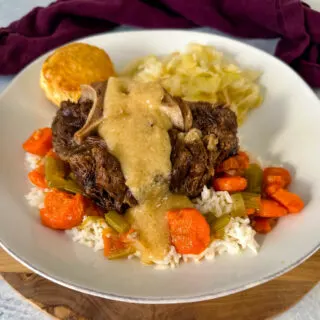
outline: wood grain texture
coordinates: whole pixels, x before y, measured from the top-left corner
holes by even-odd
[[[87,295],[62,287],[31,273],[24,273],[10,272],[2,273],[3,278],[16,290],[27,299],[57,319],[70,320],[112,320],[116,319],[135,320],[153,319],[162,320],[168,319],[191,320],[213,319],[218,320],[248,320],[269,319],[291,307],[316,285],[320,279],[320,251],[319,251],[297,268],[274,280],[260,286],[226,297],[204,302],[184,304],[166,305],[142,305],[117,302]],[[9,268],[0,267],[8,272]],[[6,260],[2,257],[0,262]],[[1,251],[0,256],[4,254]]]
[[[18,262],[8,254],[1,248],[0,249],[0,272],[30,272],[30,270]]]

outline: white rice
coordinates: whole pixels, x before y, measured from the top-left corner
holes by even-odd
[[[195,206],[198,210],[204,214],[213,213],[217,218],[223,215],[231,212],[232,208],[232,199],[229,193],[225,191],[221,191],[215,192],[212,188],[208,189],[205,185],[204,187],[201,196],[195,199]]]
[[[28,194],[25,195],[26,200],[27,200],[29,205],[36,208],[41,209],[44,207],[44,201],[45,193],[49,191],[48,189],[42,189],[35,186],[32,186]],[[31,171],[35,169],[41,165],[43,161],[43,158],[39,156],[31,154],[32,153],[26,153],[25,156],[25,164],[26,166],[28,171]]]
[[[39,156],[31,154],[32,153],[26,153],[25,156],[25,163],[27,167],[28,171],[31,171],[37,168],[42,162],[43,158]]]
[[[44,190],[35,186],[31,188],[30,191],[25,197],[31,207],[35,207],[39,209],[41,209],[44,207],[44,203],[45,191],[46,193],[47,189]]]
[[[171,246],[169,252],[163,260],[157,260],[153,261],[155,264],[155,268],[159,270],[165,269],[169,268],[169,267],[173,269],[178,266],[182,258],[182,255],[176,252],[176,250],[174,246]]]
[[[104,247],[102,235],[103,230],[108,227],[107,223],[105,222],[103,218],[95,220],[90,219],[86,220],[87,217],[84,217],[84,225],[79,226],[65,231],[71,237],[73,241],[87,246],[91,248],[95,251],[102,250]]]

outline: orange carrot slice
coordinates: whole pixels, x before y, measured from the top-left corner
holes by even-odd
[[[288,211],[285,207],[281,206],[278,202],[271,200],[265,199],[261,199],[261,205],[259,210],[257,214],[260,217],[271,218],[275,217],[279,217],[287,215]]]
[[[246,211],[247,215],[254,215],[256,212],[257,211],[253,208],[247,208]]]
[[[278,167],[269,167],[264,169],[263,180],[264,185],[267,186],[273,185],[278,186],[281,188],[286,188],[291,182],[291,176],[288,170],[284,168]]]
[[[132,246],[132,240],[128,239],[128,235],[131,231],[131,229],[128,233],[119,234],[113,231],[108,228],[107,228],[103,231],[104,253],[104,254],[107,258],[112,259],[116,259],[123,258],[131,254],[135,251],[133,247]]]
[[[244,152],[240,151],[238,154],[225,160],[217,167],[216,172],[231,172],[235,170],[237,171],[247,169],[249,166],[249,159],[248,155]]]
[[[174,245],[178,253],[183,254],[199,254],[209,245],[210,241],[210,228],[207,222],[203,216],[198,210],[191,208],[184,208],[186,209],[173,210],[167,212],[167,217],[172,244]]]
[[[272,198],[278,202],[287,209],[289,213],[299,213],[304,207],[304,203],[302,199],[297,195],[284,189],[280,188],[273,193],[271,195]]]
[[[253,220],[252,225],[253,229],[258,233],[260,233],[264,234],[269,233],[272,229],[275,223],[274,219],[257,217]]]
[[[31,183],[36,186],[40,188],[48,188],[48,186],[45,178],[44,165],[40,165],[39,167],[30,172],[29,171],[28,177]]]
[[[111,256],[110,255],[125,249],[126,248],[126,244],[120,239],[119,234],[116,234],[116,233],[109,230],[110,229],[105,229],[103,232],[104,251],[104,255],[107,257]]]
[[[247,186],[247,181],[245,178],[238,176],[234,176],[230,177],[225,177],[217,178],[213,180],[213,186],[216,191],[218,191],[239,192],[245,190]]]
[[[272,196],[277,190],[281,188],[281,185],[279,184],[273,184],[265,186],[265,191],[266,195],[268,195],[269,197],[273,197]]]
[[[53,229],[59,229],[61,230],[70,229],[81,224],[84,214],[84,200],[83,196],[79,194],[73,195],[60,191],[54,190],[47,193],[45,197],[44,204],[44,209],[41,209],[40,212],[41,220],[44,225]]]
[[[52,132],[51,128],[43,128],[36,130],[23,144],[23,149],[27,152],[37,155],[41,156],[45,156],[47,153],[52,147]]]

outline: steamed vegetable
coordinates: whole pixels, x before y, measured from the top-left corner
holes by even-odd
[[[262,96],[260,87],[257,81],[260,73],[252,70],[244,70],[229,61],[224,56],[222,52],[217,51],[214,47],[197,44],[189,44],[184,52],[175,52],[165,57],[147,56],[135,62],[130,64],[122,74],[137,80],[148,82],[151,81],[159,81],[164,88],[173,96],[177,96],[189,101],[206,101],[231,106],[236,113],[238,121],[241,123],[250,109],[257,107],[262,103]]]
[[[231,195],[232,201],[232,207],[233,205],[232,212],[232,216],[236,217],[237,216],[241,217],[246,215],[246,210],[244,200],[241,193],[236,193]]]
[[[230,215],[224,215],[218,218],[212,223],[211,228],[212,233],[215,233],[225,229],[224,228],[229,224],[229,223],[231,219]]]
[[[250,164],[249,168],[245,171],[245,176],[247,180],[247,184],[248,183],[246,191],[253,193],[261,193],[262,186],[263,172],[259,165],[255,164]]]
[[[40,188],[47,188],[48,186],[45,177],[44,169],[44,165],[40,165],[39,167],[30,172],[29,171],[28,177],[31,183],[36,186]]]
[[[214,190],[218,191],[239,192],[245,190],[247,186],[247,182],[245,178],[238,176],[235,176],[231,177],[223,177],[214,179],[213,184]]]
[[[276,191],[270,195],[272,199],[276,200],[279,203],[287,209],[289,213],[298,213],[303,209],[304,205],[304,203],[302,199],[297,195],[281,188]]]
[[[103,236],[102,234],[104,245],[104,255],[109,259],[118,259],[126,257],[131,254],[135,253],[135,249],[125,237],[114,232],[107,228],[103,231]]]
[[[280,186],[277,184],[273,184],[269,185],[265,185],[264,187],[264,191],[265,195],[271,197],[273,193],[274,194],[279,188],[280,190]]]
[[[65,166],[64,162],[62,160],[48,156],[45,159],[45,176],[47,183],[50,188],[54,188],[74,193],[82,193],[82,189],[80,187],[74,180],[68,179],[65,178],[66,173]]]
[[[27,152],[40,156],[45,156],[47,153],[52,147],[52,132],[51,128],[43,128],[36,130],[23,144],[23,149]]]
[[[113,228],[113,229],[119,233],[124,233],[128,231],[129,231],[130,227],[129,223],[125,220],[125,218],[115,211],[110,211],[106,214],[105,215],[105,219],[108,225]]]
[[[215,213],[209,212],[208,214],[204,215],[205,218],[208,224],[210,225],[215,221],[216,221],[217,218],[216,217],[214,214]]]
[[[207,222],[203,216],[198,210],[191,208],[182,209],[170,211],[167,212],[167,220],[168,222],[170,235],[172,243],[175,247],[177,252],[181,254],[199,254],[209,245],[210,241],[210,228]]]
[[[261,201],[261,195],[256,193],[244,192],[241,193],[241,194],[243,198],[246,209],[253,209],[258,210],[260,209]]]
[[[254,214],[256,211],[260,209],[261,202],[261,198],[260,194],[251,193],[247,192],[243,192],[239,193],[236,193],[231,195],[232,200],[233,204],[232,212],[232,216],[242,216]]]
[[[246,210],[246,214],[249,216],[255,214],[256,212],[256,210],[252,208],[247,208]]]
[[[249,159],[248,155],[244,152],[241,151],[236,155],[227,159],[220,164],[216,170],[217,173],[222,172],[229,173],[232,171],[238,173],[238,174],[249,167]]]
[[[279,188],[284,188],[288,187],[291,182],[291,176],[289,172],[289,171],[284,168],[278,167],[269,167],[264,169],[263,176],[263,182],[265,186],[276,186]]]
[[[270,218],[265,218],[257,217],[253,220],[252,225],[252,226],[257,233],[263,233],[261,234],[269,233],[272,229],[275,224],[276,221],[275,220]]]
[[[56,190],[54,190],[47,193],[44,200],[44,208],[40,210],[40,214],[41,220],[44,225],[53,229],[57,229],[61,230],[70,229],[81,224],[85,211],[84,197],[79,194],[74,195]]]
[[[269,218],[278,217],[284,216],[288,214],[288,210],[277,202],[273,200],[263,199],[261,201],[261,205],[257,215],[261,217]]]

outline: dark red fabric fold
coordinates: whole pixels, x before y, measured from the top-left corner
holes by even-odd
[[[0,74],[14,74],[35,58],[51,49],[77,38],[109,30],[121,24],[149,28],[189,28],[201,26],[211,27],[236,36],[251,38],[280,38],[276,51],[276,55],[296,69],[309,84],[315,87],[320,87],[320,13],[313,10],[298,0],[163,0],[58,0],[46,8],[36,8],[18,21],[14,22],[6,28],[0,29]]]

